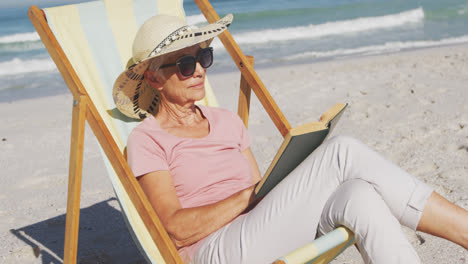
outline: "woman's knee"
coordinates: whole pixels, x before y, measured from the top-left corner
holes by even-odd
[[[347,226],[352,229],[355,227],[356,223],[370,217],[370,213],[374,211],[383,204],[382,199],[369,182],[357,179],[347,181],[340,185],[338,189],[334,192],[327,202],[322,213],[320,224],[322,227],[322,232],[328,232],[341,225]]]
[[[357,179],[353,179],[355,180],[350,180],[342,184],[342,188],[340,188],[341,191],[337,198],[337,201],[340,206],[342,210],[347,212],[350,217],[356,218],[362,215],[368,215],[370,210],[375,209],[372,207],[380,206],[382,203],[375,203],[376,200],[383,200],[380,196],[376,191],[371,184],[363,180]]]
[[[334,217],[334,226],[328,230],[324,230],[321,225],[319,231],[323,234],[340,225],[345,226],[354,232],[356,241],[359,246],[362,255],[366,263],[403,263],[399,260],[403,259],[409,263],[419,263],[419,259],[404,235],[397,220],[392,214],[387,206],[381,197],[370,183],[362,180],[351,180],[344,183],[339,187],[334,195],[330,208]],[[389,248],[395,249],[396,253],[388,253]]]

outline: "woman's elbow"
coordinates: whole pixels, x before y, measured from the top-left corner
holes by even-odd
[[[190,238],[192,235],[186,227],[185,229],[183,225],[172,224],[168,224],[167,226],[166,224],[166,230],[177,249],[190,245]]]

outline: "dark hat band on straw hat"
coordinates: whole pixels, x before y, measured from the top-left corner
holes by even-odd
[[[188,27],[189,26],[183,26],[172,33],[157,45],[153,51],[147,56],[150,57],[151,57],[156,55],[162,51],[162,48],[168,45],[169,45],[174,41],[178,40],[183,35],[184,31],[186,31]]]

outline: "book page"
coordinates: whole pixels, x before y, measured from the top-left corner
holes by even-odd
[[[328,123],[341,111],[347,106],[347,104],[339,103],[337,103],[320,117],[320,122],[327,124]]]

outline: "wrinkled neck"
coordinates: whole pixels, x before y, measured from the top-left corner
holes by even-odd
[[[161,100],[159,109],[158,113],[155,117],[158,121],[162,127],[175,127],[186,126],[188,127],[197,125],[203,118],[201,114],[196,105],[192,102],[184,105],[172,104],[164,100]]]

